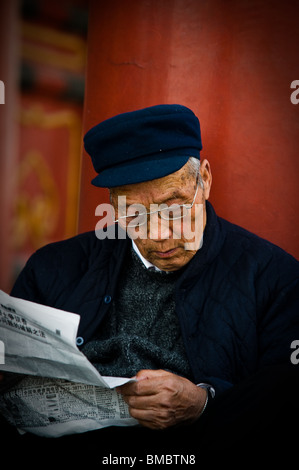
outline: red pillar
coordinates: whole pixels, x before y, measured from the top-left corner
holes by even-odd
[[[299,42],[298,23],[299,5],[297,1],[283,2],[276,0],[255,0],[251,2],[214,0],[203,2],[196,0],[170,0],[161,2],[156,0],[111,0],[107,2],[91,0],[88,47],[87,80],[84,119],[84,132],[97,123],[116,114],[160,103],[178,103],[191,107],[201,120],[204,147],[202,157],[208,158],[212,166],[213,182],[211,201],[220,215],[278,244],[294,255],[299,257],[298,234],[298,216],[299,208],[298,177],[299,171],[297,151],[299,116],[299,107],[291,103],[291,82],[299,78]],[[94,175],[89,157],[83,152],[79,230],[93,230],[96,223],[94,212],[96,205],[107,200],[107,192],[90,186],[90,181]]]
[[[19,4],[17,0],[12,0],[8,2],[4,0],[0,0],[0,80],[4,83],[5,99],[5,103],[0,105],[0,202],[1,212],[0,235],[0,290],[9,291],[11,284],[11,265],[13,250],[11,243],[12,217],[12,206],[16,189],[17,138],[18,140],[17,127],[17,115],[18,59],[18,10]]]

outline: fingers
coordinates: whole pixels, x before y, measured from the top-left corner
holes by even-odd
[[[137,420],[144,426],[154,429],[163,429],[174,424],[175,415],[175,411],[172,406],[171,401],[168,399],[167,394],[155,394],[157,395],[140,396],[128,395],[123,397],[128,405],[131,416]]]
[[[174,413],[170,405],[167,389],[167,382],[172,380],[175,375],[167,371],[161,370],[141,370],[136,375],[136,382],[126,384],[118,388],[117,391],[122,394],[125,401],[128,405],[131,416],[137,420],[143,426],[153,429],[164,429],[172,424]]]
[[[149,395],[157,393],[157,386],[162,383],[164,378],[165,378],[165,374],[172,375],[171,373],[161,370],[141,370],[135,375],[136,382],[127,383],[115,389],[124,396],[131,395]]]
[[[162,430],[172,426],[176,424],[175,417],[174,413],[167,410],[146,410],[131,408],[130,410],[131,416],[137,420],[142,426],[152,429],[158,429]]]
[[[126,384],[118,389],[121,394],[128,405],[131,416],[139,421],[140,424],[153,429],[163,429],[183,422],[192,421],[198,418],[206,397],[206,392],[188,380],[170,372],[161,370],[156,371],[152,370],[141,370],[136,376],[136,382]]]

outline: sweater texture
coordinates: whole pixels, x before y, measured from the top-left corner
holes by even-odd
[[[179,323],[175,310],[175,283],[180,273],[153,272],[146,268],[133,250],[132,248],[128,253],[121,273],[116,294],[109,312],[94,337],[83,347],[82,351],[102,375],[130,377],[135,375],[140,369],[166,369],[188,378],[192,376],[182,339]]]

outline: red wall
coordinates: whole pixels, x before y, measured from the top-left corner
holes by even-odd
[[[77,228],[81,151],[81,141],[85,63],[86,36],[84,15],[87,10],[87,0],[39,0],[37,9],[31,8],[28,2],[0,0],[0,79],[5,85],[5,104],[0,98],[0,211],[1,215],[0,234],[0,288],[9,293],[16,278],[31,254],[45,244],[75,235]]]
[[[298,25],[299,3],[295,1],[282,2],[277,0],[210,0],[206,1],[190,0],[132,0],[124,2],[120,0],[101,1],[91,0],[88,46],[87,79],[84,120],[84,132],[100,121],[119,113],[161,103],[178,103],[191,107],[200,119],[204,146],[202,157],[210,160],[213,174],[212,201],[218,214],[270,240],[299,258],[298,229],[299,196],[297,147],[299,124],[299,107],[291,103],[291,82],[299,78],[299,33]],[[93,230],[97,221],[94,212],[96,205],[107,200],[107,192],[90,186],[90,181],[94,175],[89,157],[83,152],[79,226],[79,231]]]

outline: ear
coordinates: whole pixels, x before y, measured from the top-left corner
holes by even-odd
[[[212,177],[211,168],[209,163],[208,160],[204,159],[201,163],[200,168],[200,172],[204,186],[203,193],[205,200],[208,200],[209,198],[212,182]]]

